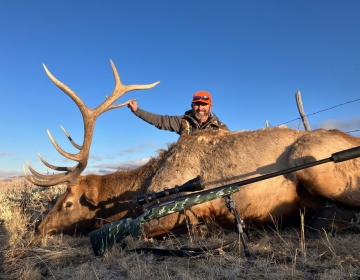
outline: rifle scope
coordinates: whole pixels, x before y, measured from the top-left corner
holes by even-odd
[[[179,186],[175,186],[174,188],[166,189],[163,191],[153,193],[149,193],[141,196],[134,197],[133,200],[133,204],[137,205],[141,205],[149,203],[161,198],[180,193],[181,192],[193,192],[203,190],[205,188],[203,184],[200,175],[195,178],[190,180],[183,184]]]

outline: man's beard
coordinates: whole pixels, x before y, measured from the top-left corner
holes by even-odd
[[[197,120],[200,121],[205,118],[208,117],[210,112],[206,113],[207,112],[203,112],[204,114],[203,115],[199,115],[199,114],[195,112],[195,114],[194,115]]]

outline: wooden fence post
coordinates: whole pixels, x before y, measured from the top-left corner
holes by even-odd
[[[297,91],[296,94],[296,100],[298,109],[303,123],[304,127],[306,131],[311,131],[310,126],[306,117],[306,115],[304,111],[301,99],[301,95],[300,91]]]

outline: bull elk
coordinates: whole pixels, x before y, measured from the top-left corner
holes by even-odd
[[[336,130],[299,131],[286,128],[278,128],[241,132],[201,132],[191,136],[182,137],[165,151],[161,152],[142,167],[128,171],[121,170],[105,175],[81,175],[87,164],[96,118],[103,112],[124,106],[130,101],[117,105],[112,104],[129,90],[153,88],[156,84],[127,86],[122,84],[115,67],[111,61],[115,82],[114,92],[99,106],[93,110],[87,108],[81,99],[70,89],[51,75],[45,66],[45,71],[51,80],[75,102],[81,111],[84,122],[84,139],[82,145],[77,145],[63,128],[65,134],[73,145],[81,151],[77,154],[69,154],[62,150],[48,132],[51,141],[61,155],[78,162],[75,167],[59,167],[49,164],[39,155],[42,162],[48,167],[65,173],[50,175],[43,175],[37,172],[27,163],[29,169],[34,175],[28,175],[24,167],[24,173],[27,179],[38,186],[49,186],[66,182],[67,188],[37,229],[42,235],[52,232],[72,233],[76,231],[88,232],[101,227],[105,223],[125,218],[138,216],[141,210],[132,204],[133,197],[148,192],[155,192],[181,184],[199,175],[203,178],[207,189],[236,181],[262,175],[325,158],[333,153],[360,145],[360,139]],[[335,164],[331,162],[244,186],[233,197],[243,221],[255,224],[271,223],[274,216],[280,217],[284,220],[295,220],[299,215],[299,209],[306,209],[306,213],[318,211],[325,200],[331,200],[340,205],[358,210],[360,206],[360,159],[355,159]],[[156,223],[145,224],[144,231],[149,236],[156,236],[180,230],[187,229],[188,222],[195,225],[201,221],[214,221],[223,226],[233,226],[233,216],[220,198],[194,207],[189,211],[173,214],[162,218]]]

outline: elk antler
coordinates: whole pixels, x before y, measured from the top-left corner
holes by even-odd
[[[84,136],[83,145],[77,145],[63,127],[61,127],[63,131],[73,146],[80,150],[77,154],[68,153],[61,149],[48,130],[47,132],[49,137],[56,150],[62,155],[67,158],[78,162],[76,166],[72,167],[57,167],[46,162],[38,152],[39,159],[48,167],[54,170],[61,171],[65,171],[64,173],[45,175],[39,173],[34,170],[26,160],[27,165],[33,176],[28,175],[24,165],[23,167],[23,171],[26,178],[33,183],[40,186],[51,186],[62,183],[67,182],[71,184],[76,184],[82,171],[86,168],[89,156],[89,152],[92,140],[96,119],[103,113],[109,110],[125,106],[133,100],[129,100],[125,103],[114,105],[113,103],[126,93],[133,90],[148,89],[156,86],[159,82],[146,85],[126,85],[122,84],[117,71],[112,61],[110,61],[113,72],[115,81],[115,87],[111,95],[104,100],[97,108],[93,109],[88,108],[75,92],[54,77],[43,64],[46,73],[53,83],[71,98],[77,105],[82,115],[84,123]]]

